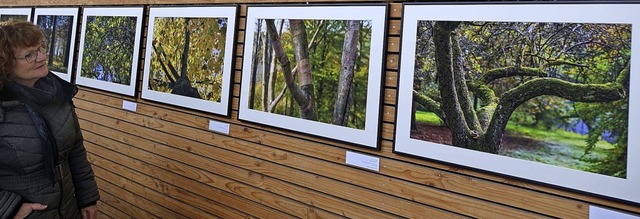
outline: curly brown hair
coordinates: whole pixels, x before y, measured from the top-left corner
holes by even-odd
[[[14,50],[36,46],[44,39],[44,35],[41,29],[35,24],[25,21],[20,21],[10,20],[6,21],[0,22],[0,89],[2,89],[4,85],[8,80],[8,76],[15,66],[15,61]]]

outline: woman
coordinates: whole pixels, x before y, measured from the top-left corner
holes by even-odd
[[[0,23],[0,218],[95,218],[99,196],[93,172],[87,159],[80,128],[71,100],[77,91],[76,87],[49,72],[47,65],[47,45],[43,32],[34,24],[22,21],[6,21]]]

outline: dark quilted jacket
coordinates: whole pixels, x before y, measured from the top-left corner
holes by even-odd
[[[25,104],[21,102],[16,94],[5,87],[0,93],[0,218],[12,218],[22,203],[41,203],[49,206],[46,210],[33,212],[28,218],[81,218],[79,208],[93,204],[99,199],[98,191],[91,166],[87,160],[83,140],[74,108],[70,100],[75,93],[75,88],[67,82],[61,80],[50,73],[48,77],[63,89],[69,101],[47,104],[42,107],[41,116],[47,122],[50,132],[55,138],[58,154],[54,156],[43,144]],[[56,163],[46,166],[46,160]]]

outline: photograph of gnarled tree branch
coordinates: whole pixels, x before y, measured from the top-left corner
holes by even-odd
[[[543,166],[563,172],[572,172],[597,177],[624,180],[635,174],[628,163],[630,147],[630,100],[632,96],[631,69],[637,68],[632,61],[632,44],[638,44],[632,38],[632,22],[599,22],[596,17],[591,22],[540,20],[512,20],[507,18],[503,21],[493,19],[461,20],[437,18],[433,19],[415,19],[413,28],[410,37],[414,38],[412,54],[403,52],[403,58],[413,56],[411,65],[403,61],[401,72],[404,78],[401,82],[399,95],[408,94],[411,98],[399,104],[398,113],[409,114],[398,121],[396,152],[424,154],[419,147],[456,148],[452,151],[467,151],[465,156],[476,157],[481,160],[480,154],[489,159],[504,158],[509,161],[499,168],[480,160],[481,166],[469,165],[474,168],[488,169],[503,173],[517,172],[522,166],[510,169],[510,162]]]

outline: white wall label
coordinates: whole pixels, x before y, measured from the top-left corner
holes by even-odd
[[[230,130],[230,125],[227,123],[220,122],[213,120],[209,120],[209,130],[216,132],[222,133],[228,135]]]
[[[379,167],[380,159],[376,157],[371,156],[347,151],[346,154],[346,163],[352,165],[356,166],[375,171],[379,171]]]
[[[595,206],[590,206],[589,209],[589,219],[613,219],[611,218],[620,219],[640,219],[640,216],[636,215],[632,215],[620,212]]]
[[[123,109],[135,112],[137,109],[137,104],[136,102],[126,101],[128,100],[123,100],[122,107]]]

